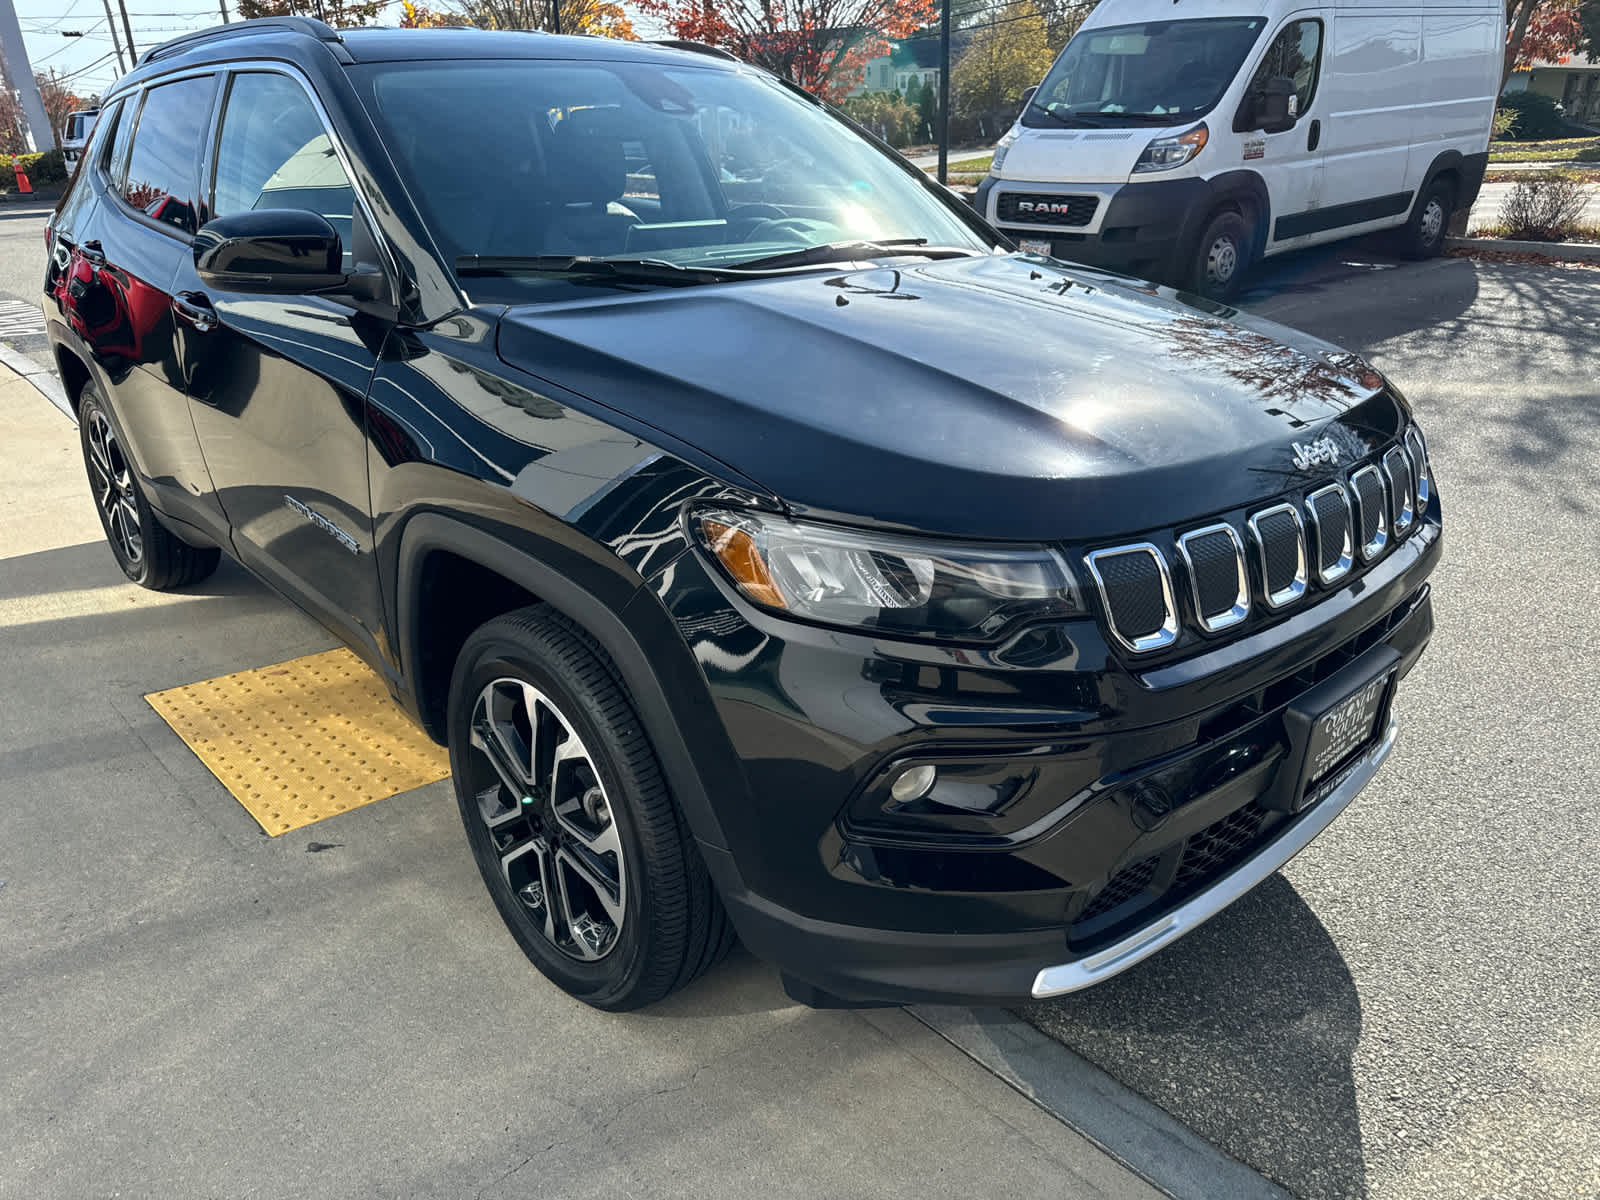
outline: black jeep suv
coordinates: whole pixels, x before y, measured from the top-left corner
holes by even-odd
[[[615,1010],[651,1002],[696,977],[737,937],[781,968],[792,995],[815,1004],[1050,997],[1117,974],[1214,914],[1306,846],[1365,786],[1394,744],[1390,697],[1432,634],[1428,576],[1441,550],[1440,512],[1419,431],[1399,393],[1357,357],[1205,301],[1039,257],[1019,256],[968,208],[840,116],[783,81],[706,49],[469,30],[335,30],[305,19],[239,23],[160,46],[110,92],[84,163],[52,220],[45,306],[59,371],[78,412],[89,479],[114,554],[130,578],[154,589],[194,584],[227,552],[350,643],[430,734],[448,744],[467,840],[504,919],[541,971],[588,1003]]]

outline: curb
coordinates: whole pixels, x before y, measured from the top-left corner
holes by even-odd
[[[916,1005],[906,1010],[928,1027],[1160,1191],[1190,1200],[1292,1200],[1289,1193],[1246,1165],[1224,1154],[1162,1109],[1133,1092],[1098,1067],[1005,1010]]]
[[[66,417],[75,424],[77,420],[60,381],[53,369],[45,366],[5,344],[0,342],[0,364],[26,380]]]
[[[1488,238],[1450,236],[1445,239],[1445,248],[1533,254],[1550,258],[1589,261],[1600,261],[1600,243],[1544,242]]]

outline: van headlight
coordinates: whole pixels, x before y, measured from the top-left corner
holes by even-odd
[[[1145,148],[1133,168],[1134,173],[1165,171],[1181,166],[1193,159],[1206,145],[1208,138],[1208,127],[1202,122],[1179,135],[1154,139]]]
[[[1020,133],[1020,124],[1014,124],[995,145],[990,168],[990,174],[998,176],[1009,148],[1017,139]]]
[[[884,535],[856,529],[789,520],[775,515],[718,509],[697,511],[690,520],[693,531],[740,593],[754,604],[799,619],[893,635],[965,641],[990,641],[1019,620],[1082,615],[1081,597],[1064,559],[1047,547],[990,547]]]

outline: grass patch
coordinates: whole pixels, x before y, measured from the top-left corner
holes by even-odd
[[[948,174],[974,175],[980,178],[988,172],[992,162],[993,155],[986,155],[981,157],[953,158],[948,159]],[[938,165],[934,164],[924,168],[927,173],[936,174]]]
[[[1533,142],[1494,142],[1489,149],[1489,162],[1579,162],[1581,152],[1593,150],[1600,153],[1600,137],[1582,137]]]

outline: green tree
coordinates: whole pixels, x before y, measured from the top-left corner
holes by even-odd
[[[364,25],[378,20],[389,6],[389,0],[237,0],[236,7],[238,16],[243,19],[280,16],[319,17],[334,27],[347,27]]]
[[[951,73],[955,111],[961,115],[1009,120],[1020,106],[1022,92],[1042,79],[1054,57],[1048,41],[1047,21],[1034,0],[1011,0],[993,25],[976,30]]]

